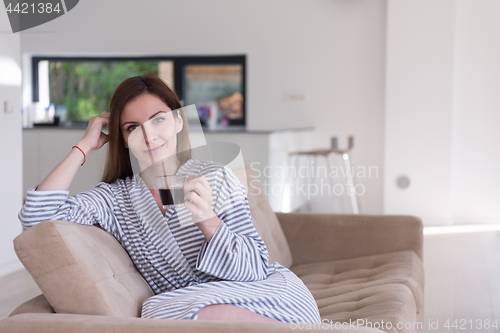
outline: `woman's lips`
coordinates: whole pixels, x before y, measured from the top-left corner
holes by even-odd
[[[165,143],[161,145],[147,150],[145,152],[151,155],[153,155],[160,151],[163,147],[165,144]]]

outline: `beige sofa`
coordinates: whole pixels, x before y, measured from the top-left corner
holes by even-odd
[[[0,322],[0,332],[121,332],[263,332],[279,332],[297,329],[327,329],[338,332],[416,332],[421,330],[423,311],[423,297],[424,277],[422,261],[423,240],[421,219],[410,216],[340,215],[293,213],[273,213],[264,194],[253,185],[248,195],[254,225],[268,247],[271,262],[277,261],[294,271],[306,284],[315,298],[323,321],[316,325],[273,323],[164,320],[139,318],[142,302],[154,294],[118,242],[106,232],[96,227],[79,225],[63,221],[49,221],[41,223],[18,236],[15,241],[16,253],[44,294],[22,304],[6,319]]]

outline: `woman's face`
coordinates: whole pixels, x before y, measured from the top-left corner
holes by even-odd
[[[182,118],[180,116],[174,117],[173,113],[169,107],[160,99],[156,96],[148,93],[146,93],[137,97],[125,105],[120,120],[120,129],[125,141],[126,147],[131,149],[132,153],[138,160],[142,170],[153,164],[176,154],[177,139],[176,134],[182,130],[183,126]]]

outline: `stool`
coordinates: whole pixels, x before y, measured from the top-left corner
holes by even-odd
[[[344,150],[338,149],[337,138],[333,137],[331,140],[331,148],[326,150],[303,151],[295,152],[290,152],[287,157],[287,162],[288,166],[300,165],[301,159],[305,159],[308,171],[306,180],[307,186],[307,201],[306,203],[307,211],[311,211],[311,194],[310,192],[311,180],[314,176],[314,161],[318,165],[319,157],[324,158],[327,166],[327,177],[332,186],[332,195],[334,194],[335,182],[329,175],[332,164],[338,165],[338,158],[341,157],[346,170],[347,192],[348,199],[346,203],[344,196],[339,197],[339,200],[333,199],[333,212],[338,214],[345,213],[360,214],[360,206],[356,197],[354,180],[349,163],[350,159],[349,153],[352,149],[354,145],[354,140],[351,135],[348,139],[348,148]],[[285,190],[282,195],[281,206],[281,211],[283,211],[283,204],[287,191]],[[285,189],[287,188],[290,178],[290,172],[288,172],[285,184]],[[312,177],[309,169],[309,160],[313,168]]]

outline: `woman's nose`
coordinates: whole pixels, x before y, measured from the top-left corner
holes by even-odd
[[[153,130],[149,124],[146,123],[141,126],[143,133],[143,137],[146,144],[150,144],[155,141],[157,137],[157,133]]]

